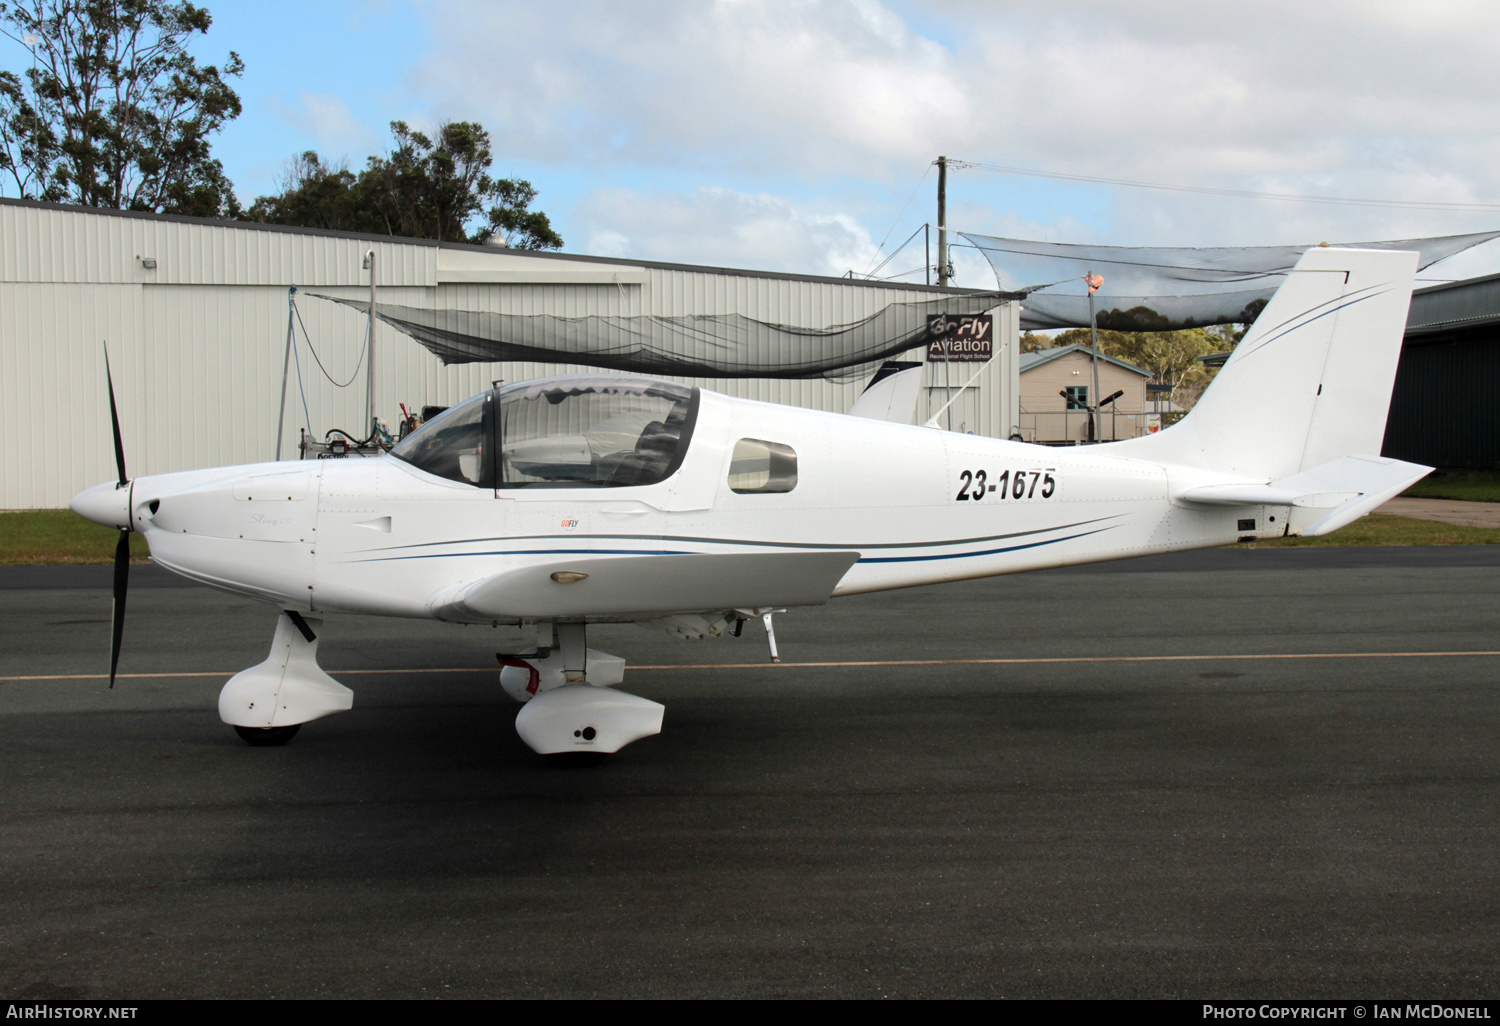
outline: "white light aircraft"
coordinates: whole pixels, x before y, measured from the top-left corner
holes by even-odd
[[[625,661],[587,647],[588,624],[631,621],[693,639],[735,633],[750,618],[763,619],[776,657],[772,614],[841,596],[1284,536],[1325,534],[1354,521],[1432,469],[1379,456],[1417,260],[1415,253],[1317,248],[1306,253],[1189,415],[1158,435],[1087,447],[1053,448],[738,399],[665,381],[600,375],[555,377],[496,387],[439,415],[381,458],[280,462],[127,479],[117,417],[114,428],[119,479],[79,493],[70,506],[90,520],[118,528],[111,686],[119,657],[130,531],[145,535],[154,562],[195,581],[274,604],[281,609],[268,659],[230,679],[219,698],[219,715],[253,745],[284,744],[302,723],[351,708],[353,693],[318,668],[316,629],[329,611],[535,628],[536,646],[505,658],[500,683],[523,704],[515,725],[525,742],[541,754],[588,762],[660,730],[663,706],[619,691]]]

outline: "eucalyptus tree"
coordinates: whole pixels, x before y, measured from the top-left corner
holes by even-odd
[[[188,49],[195,36],[206,33],[213,21],[207,9],[169,0],[6,0],[0,3],[0,32],[31,52],[31,66],[18,73],[0,69],[0,167],[21,197],[93,206],[210,216],[233,216],[239,209],[220,162],[212,157],[210,139],[241,112],[241,101],[227,80],[243,74],[244,62],[232,50],[222,65],[200,65]]]

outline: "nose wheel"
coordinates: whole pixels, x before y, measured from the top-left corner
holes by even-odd
[[[248,744],[255,747],[275,747],[285,745],[300,729],[301,723],[292,725],[273,727],[248,727],[234,724],[234,731]]]
[[[583,752],[565,752],[544,754],[540,757],[546,765],[555,768],[582,768],[598,766],[607,760],[610,753],[591,751]]]

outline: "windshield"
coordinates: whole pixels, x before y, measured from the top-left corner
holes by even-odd
[[[443,412],[392,448],[392,455],[437,476],[476,486],[490,486],[492,481],[492,459],[487,412],[492,404],[492,393],[485,392]]]
[[[679,466],[690,437],[698,396],[697,390],[673,383],[628,378],[572,376],[535,380],[500,389],[500,446],[503,466],[498,487],[617,487],[652,484],[665,479]]]
[[[698,404],[698,390],[674,383],[619,377],[567,376],[523,382],[478,395],[434,418],[394,447],[392,455],[437,476],[480,487],[618,487],[653,484],[670,476],[679,467],[689,441]],[[500,467],[496,473],[492,437],[499,435]],[[493,424],[494,396],[499,395],[500,424]]]

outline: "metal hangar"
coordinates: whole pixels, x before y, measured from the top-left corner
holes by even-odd
[[[350,305],[370,295],[364,255],[373,251],[380,302],[459,316],[546,315],[556,318],[677,319],[732,314],[814,335],[908,305],[945,299],[974,305],[981,293],[972,290],[549,253],[0,199],[0,391],[9,424],[0,480],[0,509],[62,507],[75,492],[114,474],[102,343],[107,341],[132,475],[271,460],[282,433],[282,458],[295,458],[299,429],[357,431],[365,421],[365,317]],[[949,429],[1007,438],[1019,425],[1018,301],[1005,296],[993,306],[994,358],[985,363],[928,363],[916,411],[919,421],[957,396],[943,419]],[[515,380],[593,368],[532,360],[446,365],[412,338],[383,325],[376,331],[374,403],[378,416],[396,424],[402,407],[449,406],[500,379]],[[867,382],[869,368],[850,368],[840,374],[795,378],[681,378],[692,384],[743,397],[833,411],[847,410]],[[279,424],[284,367],[291,382]],[[298,340],[287,363],[289,326]]]

